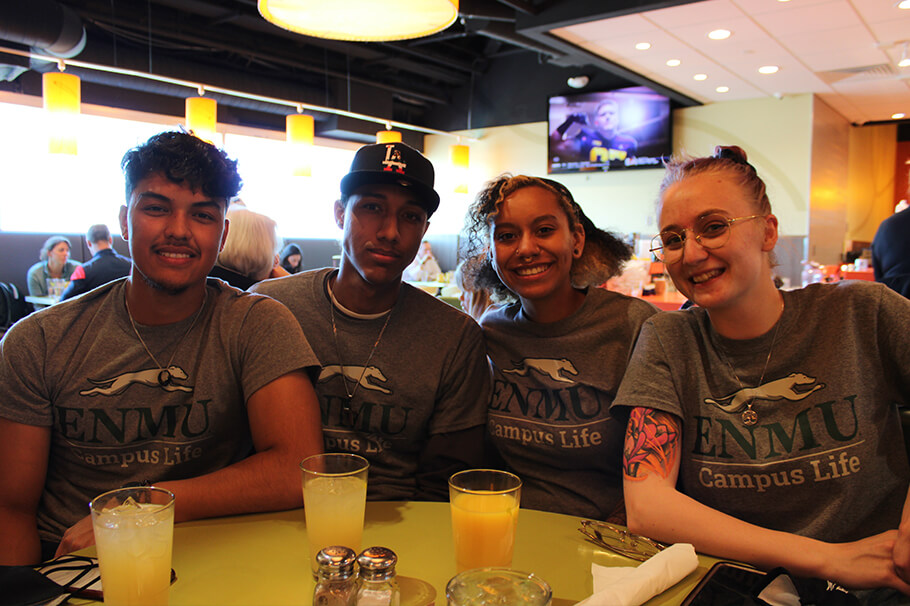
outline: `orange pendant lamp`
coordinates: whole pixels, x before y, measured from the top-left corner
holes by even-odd
[[[76,155],[78,150],[76,131],[76,116],[80,115],[81,103],[81,82],[78,76],[61,72],[45,72],[43,76],[43,97],[44,107],[49,115],[50,130],[49,137],[49,153],[56,154]]]
[[[216,128],[217,118],[217,103],[214,98],[200,96],[186,98],[185,110],[186,126],[188,130],[192,131],[194,135],[203,140],[209,142],[214,142],[217,132]]]
[[[292,175],[297,176],[304,176],[308,177],[312,175],[311,161],[314,137],[314,116],[299,113],[286,116],[286,140],[291,148],[292,166]]]

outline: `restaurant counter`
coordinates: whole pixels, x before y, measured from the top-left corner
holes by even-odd
[[[228,517],[182,523],[175,527],[173,567],[178,577],[170,592],[170,606],[245,606],[310,605],[314,584],[308,563],[308,548],[303,509],[289,511]],[[391,548],[399,557],[398,576],[402,589],[401,606],[435,605],[445,606],[445,585],[456,574],[449,504],[421,502],[367,502],[363,547],[379,545]],[[612,566],[635,566],[637,562],[611,553],[587,541],[579,531],[580,518],[521,508],[512,569],[536,573],[553,588],[553,606],[567,606],[588,597],[592,591],[591,562]],[[650,606],[678,605],[716,559],[699,555],[699,568],[675,586],[646,603]],[[96,604],[85,600],[71,600],[75,604]]]

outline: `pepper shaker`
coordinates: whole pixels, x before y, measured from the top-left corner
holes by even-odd
[[[317,573],[317,579],[312,600],[313,606],[354,606],[356,602],[358,583],[354,571],[356,556],[355,552],[350,548],[341,546],[329,546],[319,551],[316,558],[318,568]]]

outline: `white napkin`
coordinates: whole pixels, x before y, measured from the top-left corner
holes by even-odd
[[[697,568],[698,562],[694,547],[690,544],[679,543],[671,546],[655,555],[636,567],[611,567],[592,564],[592,573],[594,581],[594,593],[577,606],[638,606],[677,583]]]

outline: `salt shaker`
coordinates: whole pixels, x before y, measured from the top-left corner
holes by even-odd
[[[399,606],[400,600],[400,593],[396,577],[395,567],[397,562],[397,555],[391,550],[384,547],[371,547],[366,549],[358,556],[357,561],[359,565],[359,581],[360,585],[357,591],[356,606]]]
[[[356,555],[352,549],[342,546],[329,546],[319,551],[316,557],[318,567],[317,574],[317,579],[312,600],[313,606],[354,606],[356,603],[358,583],[354,571]]]

